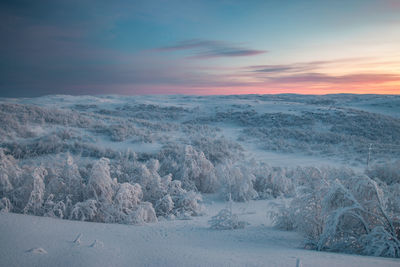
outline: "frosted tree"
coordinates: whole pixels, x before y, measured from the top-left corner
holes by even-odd
[[[131,214],[137,210],[143,196],[141,188],[139,184],[135,184],[133,185],[128,183],[119,184],[119,187],[115,196],[114,203],[112,209],[115,214],[112,219],[118,222],[133,223],[131,216]]]
[[[117,184],[116,180],[111,180],[109,163],[110,163],[109,159],[105,158],[101,158],[101,159],[95,162],[92,168],[89,178],[86,191],[87,191],[87,196],[95,199],[101,202],[112,203],[112,199],[114,195],[114,191]]]
[[[231,197],[234,201],[247,201],[254,198],[258,196],[257,192],[253,189],[253,184],[256,178],[249,169],[244,166],[240,165],[235,165],[230,162],[226,162],[225,164],[220,164],[217,169],[217,175],[220,181],[221,185],[221,192],[223,197],[227,200]]]
[[[211,229],[222,230],[224,230],[241,229],[245,227],[246,223],[245,221],[240,221],[237,214],[232,213],[232,210],[225,208],[220,211],[217,215],[213,216],[209,222],[210,226]]]
[[[182,181],[182,187],[188,190],[194,190],[206,193],[211,192],[215,192],[218,188],[219,184],[216,177],[214,165],[206,158],[203,152],[195,149],[189,145],[181,146],[183,145],[177,145],[173,146],[171,145],[162,151],[159,156],[161,163],[160,172],[165,175],[171,173],[175,179]]]
[[[396,257],[400,257],[400,236],[393,219],[386,209],[386,202],[383,190],[378,186],[376,182],[366,176],[358,176],[348,181],[343,181],[343,183],[336,179],[330,191],[326,196],[324,200],[324,211],[327,215],[325,226],[318,243],[318,250],[327,249],[339,251],[349,251],[378,256]],[[346,186],[351,184],[351,188]]]
[[[260,198],[264,199],[271,198],[275,198],[279,196],[284,196],[288,197],[293,196],[294,192],[294,185],[290,176],[287,169],[278,167],[271,167],[264,163],[260,162],[250,161],[248,167],[256,178],[253,184],[254,188],[257,192]]]
[[[12,205],[9,199],[5,197],[3,197],[0,201],[0,212],[10,212],[12,209]]]
[[[62,201],[55,202],[54,199],[54,195],[52,194],[50,194],[46,200],[43,206],[44,212],[44,216],[52,217],[56,217],[62,219],[67,215],[67,205]]]
[[[376,163],[366,170],[366,174],[370,177],[373,178],[377,178],[382,181],[383,181],[389,185],[397,183],[400,183],[400,160],[391,160],[393,161],[389,161],[382,163],[378,164]]]
[[[179,175],[184,184],[190,185],[194,183],[195,188],[201,192],[205,193],[214,192],[217,186],[217,181],[213,164],[207,159],[202,151],[196,151],[192,146],[188,145],[184,147],[184,158],[181,169]],[[188,187],[193,189],[193,185]]]
[[[174,207],[174,203],[170,195],[168,194],[166,194],[163,198],[159,199],[156,203],[155,208],[156,211],[158,216],[166,216],[170,214]]]
[[[66,187],[66,191],[65,193],[69,195],[71,199],[74,203],[82,200],[83,194],[84,185],[77,165],[76,165],[72,156],[68,154],[66,160],[64,167],[62,171],[61,176],[64,182]],[[105,174],[106,176],[107,172],[108,171],[104,170]]]
[[[47,174],[47,170],[42,167],[39,167],[34,169],[32,176],[33,182],[33,188],[30,194],[28,202],[25,207],[23,211],[25,213],[29,213],[37,215],[41,215],[43,202],[44,202],[45,187],[44,178]]]
[[[193,191],[190,191],[186,192],[182,193],[184,194],[176,195],[174,197],[174,203],[175,213],[178,217],[185,218],[189,217],[190,216],[199,216],[203,214],[205,209],[202,203],[202,197],[200,194]]]
[[[210,228],[212,229],[221,230],[225,230],[240,229],[245,227],[247,223],[244,221],[240,221],[238,215],[232,212],[232,200],[230,196],[227,205],[224,209],[220,210],[218,214],[212,217],[208,222],[210,224]]]
[[[75,220],[86,221],[99,221],[97,218],[99,204],[96,200],[92,199],[89,199],[83,202],[79,202],[75,204],[71,212],[69,219]]]
[[[50,194],[52,194],[54,199],[57,200],[64,200],[66,196],[67,187],[64,180],[60,174],[60,170],[59,166],[54,166],[55,164],[54,165],[48,168],[47,167],[48,173],[46,180],[46,197],[49,197]]]
[[[110,209],[107,212],[112,215],[106,219],[106,222],[113,222],[131,224],[138,224],[156,222],[157,220],[156,214],[154,209],[151,203],[147,202],[142,202],[143,192],[142,194],[141,186],[138,184],[123,183],[118,185],[118,189],[115,195],[113,205],[107,207]]]
[[[345,169],[338,170],[332,169],[324,169],[309,168],[305,169],[298,169],[298,181],[301,185],[297,191],[295,197],[292,201],[290,206],[285,208],[278,217],[277,223],[286,226],[291,224],[293,228],[305,235],[307,239],[307,246],[315,249],[391,257],[400,257],[400,224],[397,204],[388,200],[392,198],[391,188],[383,183],[380,187],[377,182],[364,175],[360,175]]]
[[[129,214],[128,213],[128,217],[125,221],[125,223],[134,224],[152,223],[157,222],[157,219],[155,211],[151,203],[149,202],[141,202],[134,211]]]
[[[136,177],[135,181],[141,185],[143,192],[144,197],[143,199],[150,202],[154,204],[165,195],[167,190],[168,182],[161,178],[158,172],[160,165],[158,160],[154,159],[150,159],[146,164],[136,163],[136,169],[135,173]]]
[[[124,184],[119,184],[119,187],[117,191],[114,199],[114,203],[116,207],[120,212],[124,213],[128,213],[133,209],[140,203],[143,196],[142,189],[141,191],[141,187],[139,184],[135,184],[123,183]]]
[[[15,186],[19,186],[20,181],[21,179],[22,171],[19,167],[17,162],[11,155],[7,155],[5,154],[3,149],[0,148],[0,196],[3,196],[11,191],[14,187]]]

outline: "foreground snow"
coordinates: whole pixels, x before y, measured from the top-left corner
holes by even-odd
[[[233,211],[238,213],[240,218],[250,223],[245,229],[219,231],[210,229],[207,221],[221,209],[226,204],[207,200],[207,215],[188,220],[164,221],[154,224],[138,226],[81,222],[8,213],[0,213],[0,231],[1,235],[0,250],[0,266],[159,266],[297,266],[366,266],[400,266],[400,259],[381,258],[320,252],[301,249],[302,237],[293,232],[280,231],[271,227],[271,223],[266,215],[268,209],[273,209],[272,201],[251,201],[247,203],[233,203]]]

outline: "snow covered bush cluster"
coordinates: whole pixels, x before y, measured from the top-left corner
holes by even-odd
[[[93,97],[50,96],[33,99],[0,99],[0,211],[87,221],[134,224],[154,222],[160,219],[186,219],[204,214],[201,194],[216,193],[224,200],[245,201],[256,199],[286,198],[294,200],[275,214],[276,223],[287,230],[294,229],[305,234],[308,240],[307,246],[322,250],[330,250],[398,257],[400,198],[399,160],[400,156],[400,119],[394,114],[400,100],[393,96],[352,96],[243,95],[202,97],[198,96],[130,97],[109,96]],[[365,165],[369,151],[371,163],[365,175],[356,174],[349,170],[282,167],[271,167],[262,156],[266,153],[293,153],[322,157],[337,163]],[[239,228],[243,225],[231,211],[223,210],[210,222],[213,228]]]
[[[381,180],[389,185],[396,184],[396,183],[400,184],[400,160],[393,160],[391,161],[387,161],[383,163],[376,163],[371,166],[372,167],[367,168],[366,174],[370,177]]]
[[[4,154],[4,150],[0,150],[0,185],[1,195],[0,210],[7,211],[76,220],[101,222],[134,224],[157,221],[157,216],[187,217],[201,215],[203,211],[201,195],[192,191],[187,191],[181,187],[181,182],[177,180],[172,181],[171,174],[161,178],[157,173],[159,165],[158,160],[150,160],[147,165],[136,162],[131,164],[131,172],[120,172],[122,182],[112,176],[110,159],[102,158],[84,166],[80,169],[71,155],[65,155],[65,163],[48,162],[48,166],[41,166],[35,167],[27,165],[21,166],[12,156]],[[119,168],[119,164],[115,164],[113,168]]]
[[[372,151],[376,157],[389,159],[393,155],[399,154],[398,150],[392,150],[392,146],[400,146],[400,119],[368,112],[349,109],[347,110],[327,110],[316,112],[303,111],[299,114],[267,113],[262,115],[256,114],[252,116],[250,122],[247,119],[242,132],[242,139],[253,139],[262,145],[264,149],[276,151],[293,152],[302,152],[308,154],[314,154],[327,156],[338,155],[344,158],[364,162],[365,162],[370,143],[373,144]],[[243,124],[241,114],[232,119],[240,124]],[[372,120],[375,125],[371,127]]]
[[[322,250],[390,257],[400,257],[400,218],[399,183],[389,185],[378,179],[372,179],[366,175],[356,173],[349,169],[321,169],[310,167],[295,170],[296,194],[289,204],[284,206],[277,212],[272,214],[278,227],[288,230],[296,230],[305,235],[306,239],[306,247]]]
[[[210,226],[211,229],[220,230],[224,230],[241,229],[245,227],[246,223],[245,221],[240,221],[237,214],[234,214],[231,209],[225,208],[224,207],[217,215],[213,216],[209,222]]]

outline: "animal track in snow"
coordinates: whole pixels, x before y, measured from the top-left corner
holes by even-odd
[[[35,254],[47,254],[47,251],[44,249],[40,247],[36,248],[32,248],[26,251],[27,252]]]

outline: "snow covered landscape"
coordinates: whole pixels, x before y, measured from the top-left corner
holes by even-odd
[[[0,266],[396,266],[400,266],[400,95],[309,95],[281,94],[267,95],[189,96],[183,95],[145,96],[78,96],[56,95],[33,98],[0,98]]]

